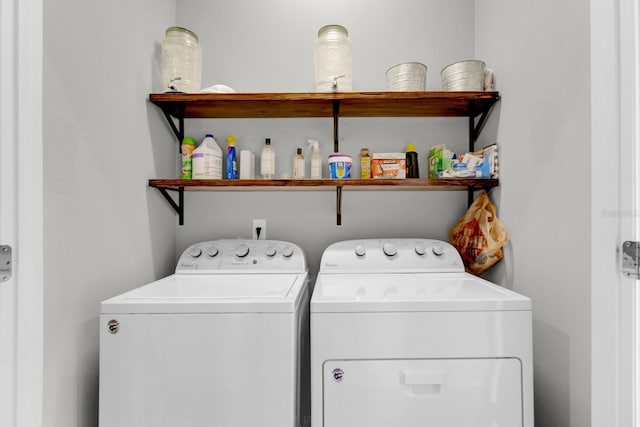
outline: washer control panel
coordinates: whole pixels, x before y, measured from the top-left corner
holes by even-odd
[[[302,251],[297,245],[288,242],[272,240],[214,240],[197,243],[190,246],[185,250],[179,259],[176,269],[176,273],[193,274],[205,274],[243,271],[260,273],[269,272],[274,273],[278,272],[293,273],[305,272],[307,267],[305,257]]]
[[[429,239],[422,239],[399,238],[395,239],[369,239],[345,241],[332,244],[323,253],[320,269],[320,273],[350,273],[357,272],[361,273],[398,272],[464,272],[464,266],[460,255],[452,245],[444,241]]]

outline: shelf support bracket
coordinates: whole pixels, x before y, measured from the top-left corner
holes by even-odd
[[[342,186],[337,186],[336,189],[336,221],[337,225],[342,225],[341,219],[342,211]]]
[[[339,132],[338,124],[339,120],[340,100],[333,100],[333,123],[334,145],[334,152],[339,152],[339,135],[338,130]]]
[[[165,117],[176,137],[178,141],[178,149],[180,152],[180,145],[184,138],[184,105],[180,104],[178,108],[179,112],[176,118],[178,122],[177,126],[169,111],[165,109],[162,109],[163,113]]]
[[[180,226],[184,225],[184,187],[178,187],[177,191],[178,193],[178,203],[176,203],[174,199],[169,195],[167,189],[158,187],[158,189],[174,210],[178,214],[179,220],[179,224]]]

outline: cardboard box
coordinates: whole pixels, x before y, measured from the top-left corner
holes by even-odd
[[[371,168],[372,178],[377,179],[406,179],[406,153],[374,153],[371,162]]]

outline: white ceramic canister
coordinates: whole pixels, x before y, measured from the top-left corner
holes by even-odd
[[[195,33],[185,28],[179,27],[170,27],[166,29],[164,41],[162,43],[162,82],[164,91],[175,92],[199,92],[201,88],[202,56],[202,51]]]
[[[328,25],[321,28],[318,33],[318,37],[315,44],[315,73],[316,91],[320,92],[343,91],[352,91],[352,49],[347,30],[345,27],[338,25]]]

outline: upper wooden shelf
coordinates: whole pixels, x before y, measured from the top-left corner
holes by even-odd
[[[451,92],[421,91],[419,92],[376,92],[284,93],[244,93],[222,94],[200,93],[193,94],[175,93],[151,94],[150,101],[162,109],[165,113],[178,119],[189,118],[254,118],[335,117],[336,113],[341,117],[473,117],[489,111],[500,98],[499,92]]]

